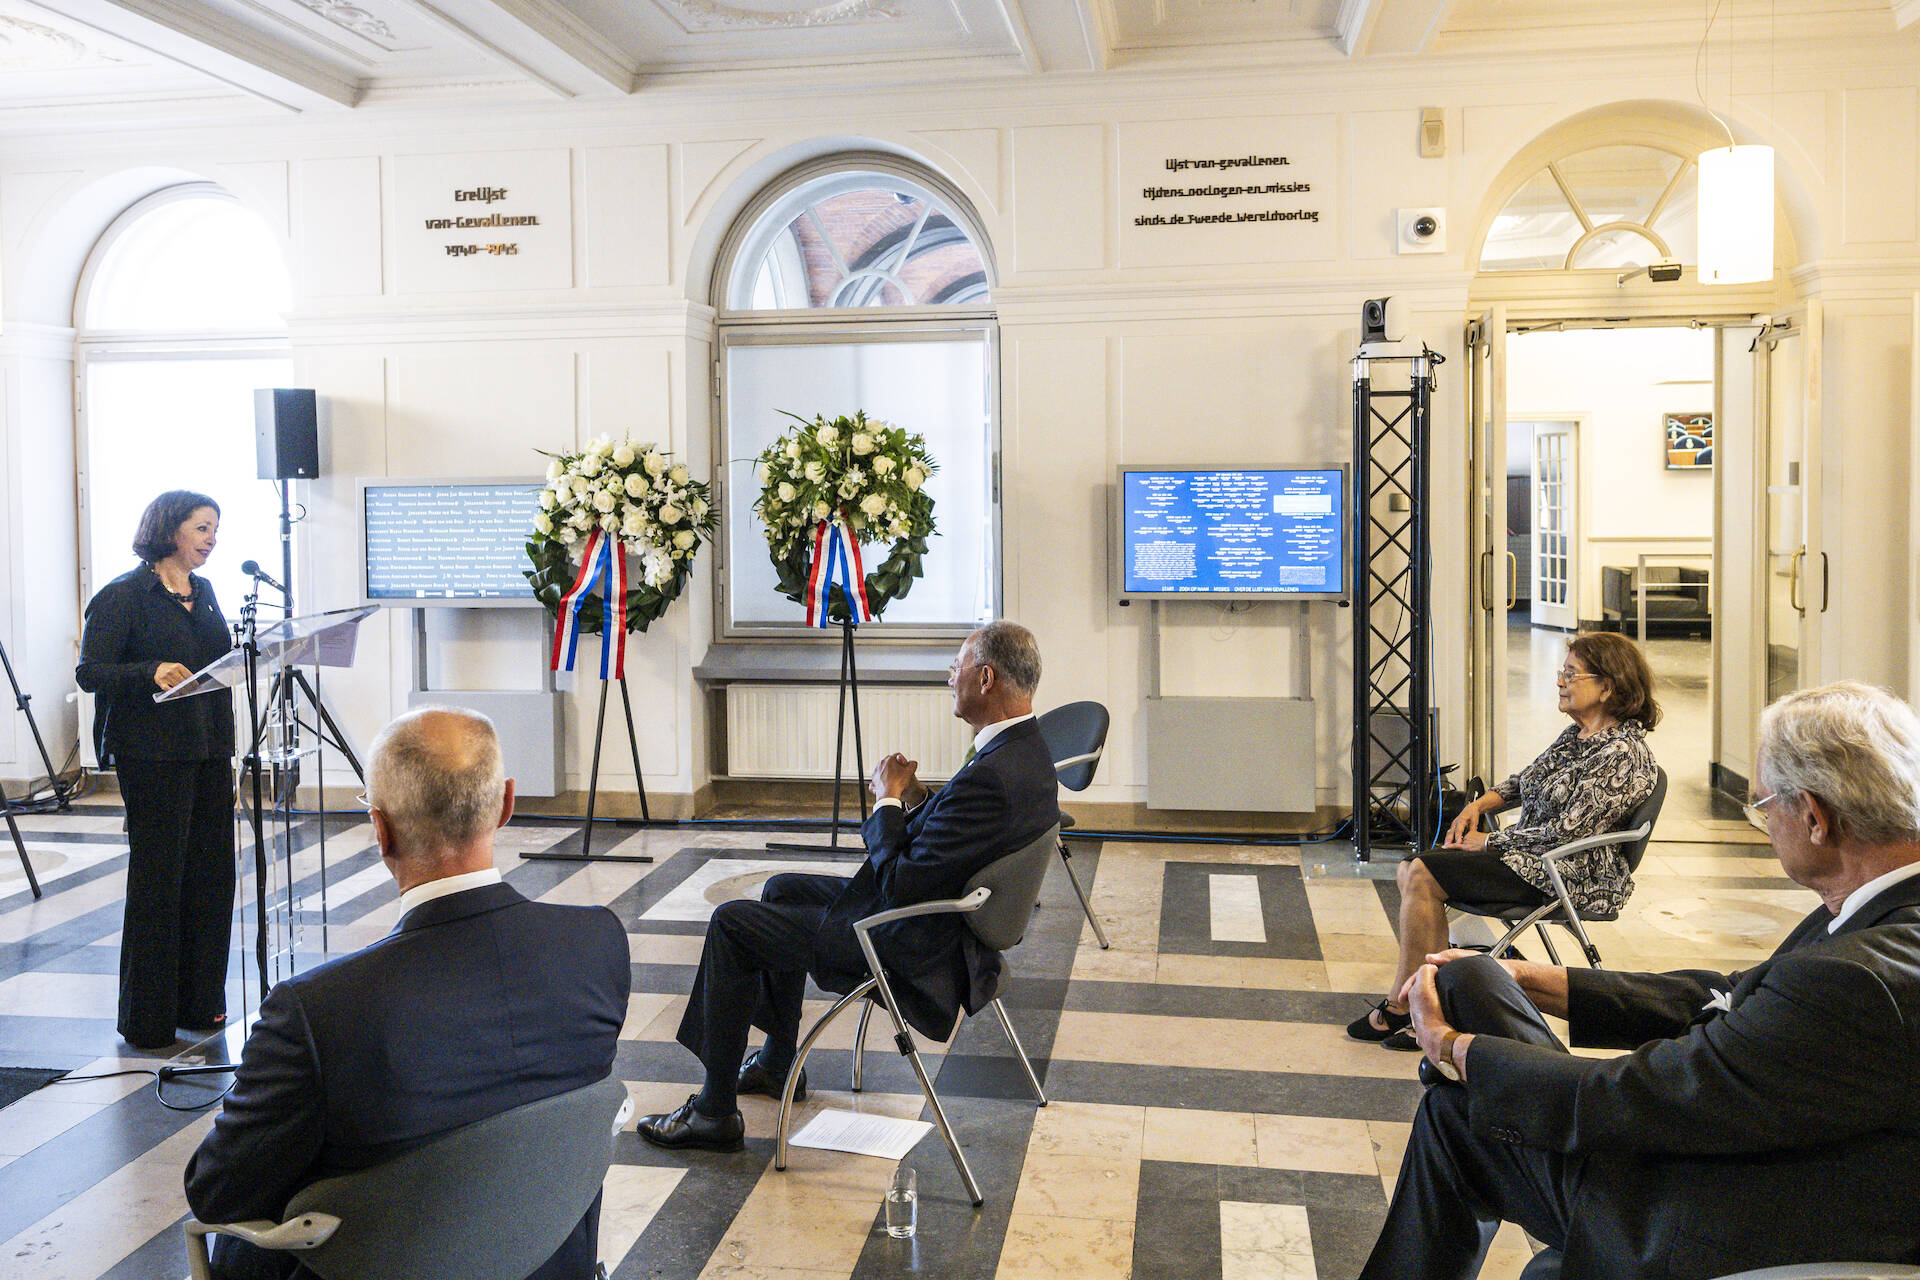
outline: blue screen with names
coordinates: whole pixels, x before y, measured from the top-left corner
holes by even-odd
[[[1122,470],[1120,477],[1121,594],[1220,596],[1339,596],[1345,593],[1344,474],[1340,467],[1307,469],[1191,470],[1186,469]]]

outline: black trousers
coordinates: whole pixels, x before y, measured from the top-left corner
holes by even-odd
[[[829,907],[848,883],[843,877],[785,872],[766,881],[760,901],[740,900],[721,904],[711,916],[700,963],[676,1039],[700,1059],[707,1075],[701,1105],[706,1110],[733,1109],[737,1076],[745,1054],[751,1026],[767,1032],[766,1052],[776,1063],[790,1059],[796,1049],[804,988],[814,940]]]
[[[1476,1135],[1469,1123],[1471,1052],[1469,1048],[1467,1086],[1440,1083],[1429,1088],[1418,1110],[1387,1218],[1360,1280],[1470,1280],[1478,1274],[1487,1247],[1502,1220],[1516,1222],[1539,1241],[1564,1249],[1581,1172],[1581,1159]],[[1463,1032],[1496,1035],[1566,1051],[1506,969],[1489,956],[1453,960],[1438,970],[1437,981],[1447,1022]]]
[[[149,761],[120,759],[115,767],[127,819],[129,858],[121,954],[118,1032],[139,1048],[170,1045],[177,1027],[206,1028],[226,1012],[225,987],[236,886],[232,764],[227,760]]]

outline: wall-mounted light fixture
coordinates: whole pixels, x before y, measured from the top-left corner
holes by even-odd
[[[1740,284],[1772,280],[1774,269],[1774,148],[1762,145],[1730,145],[1709,150],[1699,155],[1698,238],[1698,280],[1703,284]]]

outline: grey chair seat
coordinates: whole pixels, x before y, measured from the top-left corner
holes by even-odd
[[[315,1182],[293,1196],[282,1223],[207,1224],[192,1220],[185,1225],[191,1280],[210,1280],[206,1236],[228,1234],[272,1250],[297,1252],[303,1265],[327,1280],[523,1280],[552,1256],[589,1209],[611,1163],[613,1131],[632,1109],[624,1083],[611,1076],[583,1088],[548,1097],[456,1129],[378,1166]]]

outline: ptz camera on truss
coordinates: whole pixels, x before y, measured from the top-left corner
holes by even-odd
[[[1403,298],[1389,296],[1365,300],[1362,306],[1359,356],[1363,358],[1420,354],[1425,344],[1407,337],[1411,308]]]

